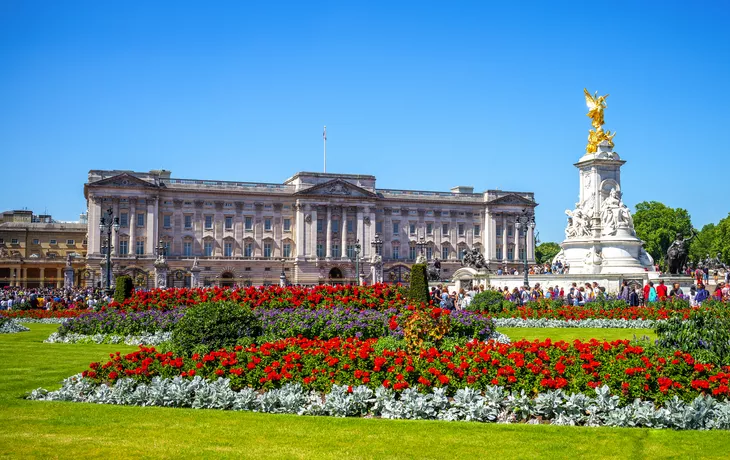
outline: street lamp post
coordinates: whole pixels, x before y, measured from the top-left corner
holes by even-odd
[[[523,210],[523,214],[517,217],[515,226],[516,226],[519,238],[520,229],[524,228],[524,265],[523,269],[524,273],[524,285],[527,289],[529,286],[528,268],[527,249],[527,232],[528,228],[534,229],[535,225],[534,214],[528,214],[527,209]]]
[[[361,279],[360,272],[360,263],[359,265],[360,259],[361,245],[359,239],[357,239],[354,246],[355,257],[356,273],[357,284],[360,285],[360,277]]]
[[[111,250],[112,246],[111,241],[112,229],[116,232],[118,232],[120,227],[119,218],[113,216],[113,209],[109,208],[106,213],[106,214],[101,217],[99,226],[102,233],[106,232],[106,291],[107,295],[112,295],[113,292],[111,288]]]
[[[285,271],[285,265],[286,259],[282,258],[281,261],[280,285],[282,287],[286,287],[287,283],[287,281]]]

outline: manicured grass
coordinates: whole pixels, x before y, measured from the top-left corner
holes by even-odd
[[[512,340],[526,339],[530,340],[551,338],[554,341],[561,340],[568,341],[572,341],[576,339],[587,340],[593,338],[612,341],[622,339],[632,340],[635,338],[640,339],[646,335],[652,342],[656,339],[656,335],[652,329],[633,329],[611,328],[515,328],[501,327],[496,330],[507,335]]]
[[[0,456],[56,458],[95,458],[104,456],[114,458],[226,457],[247,458],[473,458],[484,456],[510,458],[690,458],[704,457],[726,458],[730,440],[728,432],[679,432],[667,430],[590,428],[523,425],[508,425],[365,419],[346,419],[151,407],[125,407],[70,403],[33,402],[20,399],[24,393],[38,387],[58,388],[60,380],[81,370],[91,361],[104,359],[109,352],[134,348],[114,345],[70,345],[41,343],[56,327],[52,325],[30,324],[31,332],[0,336]]]

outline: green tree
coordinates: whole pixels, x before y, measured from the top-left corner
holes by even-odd
[[[674,240],[677,233],[681,233],[686,238],[693,229],[688,211],[681,208],[671,208],[659,202],[638,202],[633,218],[637,237],[645,242],[645,249],[659,264],[664,265],[664,257],[668,248]]]
[[[711,223],[704,226],[698,234],[692,241],[689,254],[689,260],[693,262],[697,262],[705,259],[708,253],[714,258],[717,252],[721,252],[716,241],[717,237],[716,224]]]
[[[541,264],[546,263],[551,263],[553,258],[560,252],[561,248],[558,243],[550,242],[544,242],[536,247],[536,261]]]
[[[721,253],[722,261],[726,263],[730,260],[730,213],[728,216],[720,220],[713,232],[713,242],[710,253],[713,258],[719,251]]]
[[[114,300],[119,303],[123,303],[127,298],[131,297],[134,287],[133,282],[131,276],[120,276],[116,278],[116,287],[114,295]]]

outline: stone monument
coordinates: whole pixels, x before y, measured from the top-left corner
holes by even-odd
[[[372,283],[374,284],[383,282],[383,266],[382,257],[376,253],[371,258],[371,267]]]
[[[168,265],[163,251],[159,251],[157,259],[153,264],[155,269],[155,288],[167,289]]]
[[[193,262],[193,264],[190,270],[191,276],[191,288],[197,288],[201,287],[200,279],[200,275],[201,269],[198,264],[198,260],[196,256]]]
[[[566,237],[561,245],[562,249],[556,258],[569,266],[569,274],[627,274],[654,271],[654,260],[643,248],[641,240],[636,237],[631,212],[622,199],[620,169],[625,163],[613,149],[615,133],[603,130],[604,119],[603,112],[606,107],[605,96],[592,95],[584,90],[587,105],[589,109],[587,116],[591,118],[593,129],[589,130],[588,142],[585,153],[574,166],[579,169],[579,198],[573,210],[566,210],[568,222],[565,232]]]
[[[63,270],[64,280],[64,289],[69,290],[73,288],[74,284],[74,270],[72,266],[72,257],[69,253],[66,260],[66,264]]]

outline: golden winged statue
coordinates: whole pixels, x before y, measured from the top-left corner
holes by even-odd
[[[616,134],[609,131],[604,132],[602,126],[604,123],[604,110],[607,106],[606,99],[609,95],[599,96],[597,92],[592,95],[584,88],[586,104],[589,110],[587,116],[592,119],[591,123],[595,130],[589,130],[588,143],[586,150],[587,153],[596,153],[598,144],[605,140],[613,148],[613,138]]]

